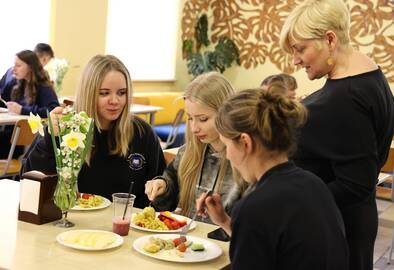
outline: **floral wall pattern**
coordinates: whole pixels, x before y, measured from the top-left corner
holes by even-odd
[[[288,14],[300,0],[185,0],[182,15],[182,40],[191,39],[194,35],[194,27],[198,19],[203,13],[207,13],[210,26],[210,33],[214,44],[220,37],[229,36],[239,48],[241,65],[246,69],[251,69],[270,61],[280,70],[287,73],[294,73],[295,67],[292,63],[291,56],[282,52],[279,46],[279,35],[284,21]],[[346,2],[351,12],[351,40],[353,45],[373,58],[382,69],[390,83],[394,83],[394,0],[353,0]]]

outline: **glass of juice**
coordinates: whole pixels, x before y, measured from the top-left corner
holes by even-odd
[[[125,193],[112,193],[113,203],[113,216],[112,220],[113,228],[113,232],[118,234],[122,236],[126,236],[128,235],[131,217],[133,205],[135,199],[135,195],[131,194]]]

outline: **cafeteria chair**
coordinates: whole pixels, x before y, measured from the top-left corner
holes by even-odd
[[[21,168],[22,164],[21,160],[17,159],[13,159],[14,151],[16,146],[27,146],[31,144],[34,139],[36,135],[32,133],[29,125],[27,119],[21,119],[23,120],[18,120],[15,124],[13,132],[11,139],[11,145],[9,153],[7,159],[0,159],[0,177],[11,177],[13,178],[18,175]]]
[[[179,147],[175,148],[172,148],[163,150],[164,158],[167,166],[171,163],[177,154],[179,149]]]
[[[378,182],[376,188],[376,198],[388,200],[394,202],[393,182],[394,160],[394,148],[390,148],[388,157],[385,164],[382,168],[378,178]],[[381,223],[382,219],[386,222],[392,223],[394,218],[390,215],[391,211],[384,212],[383,215],[379,215],[379,223]],[[387,264],[391,264],[392,254],[394,250],[394,229],[392,229],[392,239],[390,248],[387,261]],[[394,207],[394,204],[393,206],[390,207]]]
[[[168,135],[166,139],[166,141],[161,141],[160,144],[162,148],[162,149],[166,149],[169,147],[173,147],[176,140],[178,136],[179,135],[183,137],[184,136],[184,125],[182,125],[182,120],[185,113],[184,109],[179,109],[176,115],[172,124],[173,125],[167,126],[168,125],[162,126],[155,126],[155,130],[156,134],[160,137],[163,133],[168,133]],[[182,145],[183,143],[183,138],[182,139]],[[180,146],[181,145],[174,145],[176,146]]]

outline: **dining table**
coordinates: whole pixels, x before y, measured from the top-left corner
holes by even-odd
[[[27,119],[28,119],[29,116],[25,115],[22,115],[11,113],[5,110],[4,109],[5,108],[0,108],[1,109],[3,109],[3,110],[0,110],[0,126],[5,125],[14,125],[18,120]]]
[[[18,220],[20,182],[6,179],[0,181],[0,269],[24,270],[47,269],[61,270],[70,269],[110,269],[119,270],[124,269],[159,270],[182,269],[220,269],[229,264],[229,242],[223,242],[207,238],[207,233],[217,228],[215,225],[199,222],[194,230],[190,231],[188,235],[207,239],[221,248],[223,252],[220,256],[210,261],[190,263],[170,262],[149,257],[139,253],[133,248],[133,242],[140,237],[152,234],[131,227],[128,236],[123,237],[124,241],[122,245],[113,249],[98,251],[83,251],[63,246],[56,241],[57,235],[68,230],[87,229],[112,231],[112,216],[113,212],[112,205],[104,209],[88,211],[70,211],[67,219],[76,224],[74,228],[61,228],[54,226],[52,222],[40,225],[23,222]],[[133,211],[142,211],[133,207]]]

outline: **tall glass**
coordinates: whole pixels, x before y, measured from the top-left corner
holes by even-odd
[[[113,211],[114,209],[112,221],[113,225],[113,232],[118,234],[122,236],[127,236],[129,231],[130,223],[134,201],[136,197],[135,195],[126,193],[112,193],[113,203]]]

